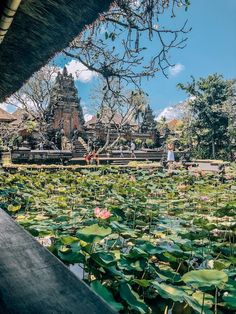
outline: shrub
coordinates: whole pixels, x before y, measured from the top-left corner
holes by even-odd
[[[146,144],[148,148],[153,148],[154,146],[154,141],[151,139],[146,139]]]

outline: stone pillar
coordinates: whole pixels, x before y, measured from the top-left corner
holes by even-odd
[[[5,166],[11,164],[11,153],[8,151],[0,151],[0,164],[1,166]]]

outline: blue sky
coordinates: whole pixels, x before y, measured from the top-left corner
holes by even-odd
[[[151,81],[145,86],[149,94],[152,107],[156,110],[176,103],[185,99],[186,95],[182,92],[176,89],[177,82],[187,82],[192,74],[196,78],[207,76],[212,73],[217,73],[221,74],[226,78],[236,78],[236,40],[235,36],[236,26],[236,0],[191,0],[191,5],[187,13],[180,11],[180,18],[184,20],[186,16],[192,29],[189,38],[187,46],[184,50],[172,51],[171,58],[173,62],[183,65],[183,70],[178,74],[167,79],[160,76]]]
[[[182,25],[185,20],[188,19],[188,25],[192,27],[192,31],[190,32],[187,47],[182,50],[175,49],[171,51],[170,55],[171,61],[177,65],[169,76],[168,80],[160,73],[154,78],[142,84],[143,89],[148,93],[151,106],[157,114],[162,109],[184,100],[186,96],[184,93],[176,88],[176,84],[180,82],[187,82],[192,74],[195,78],[207,76],[212,73],[220,73],[226,78],[236,78],[236,40],[235,36],[236,26],[236,0],[191,0],[191,5],[187,13],[182,9],[177,10],[177,18],[173,20],[168,17],[168,25]],[[89,106],[89,94],[96,78],[86,83],[79,81],[76,82],[80,96],[88,108]],[[64,63],[69,60],[63,60],[60,58],[60,64]],[[148,50],[146,54],[151,54]]]
[[[163,18],[163,22],[170,28],[177,25],[181,26],[188,18],[188,25],[193,28],[188,37],[187,47],[182,50],[175,49],[170,52],[171,62],[177,65],[167,79],[159,72],[155,78],[148,81],[144,81],[142,85],[143,90],[148,93],[151,106],[156,114],[165,108],[175,104],[186,99],[186,95],[175,87],[180,82],[185,83],[190,80],[191,75],[197,78],[201,77],[205,77],[213,73],[217,73],[222,74],[226,79],[236,78],[236,40],[235,36],[236,26],[236,0],[191,0],[191,4],[189,9],[186,13],[183,9],[177,9],[177,19],[171,19],[170,16]],[[78,89],[79,97],[81,97],[83,106],[87,107],[89,112],[91,112],[89,96],[93,87],[96,83],[96,76],[87,72],[82,72],[80,79],[75,82]],[[70,59],[58,55],[54,60],[57,65],[61,66],[70,63],[69,68],[73,73],[74,65]],[[150,57],[151,51],[155,45],[155,40],[151,44],[147,42],[147,47],[153,47],[146,50],[147,57]]]

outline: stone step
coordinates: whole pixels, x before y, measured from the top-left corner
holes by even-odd
[[[86,151],[90,150],[88,148],[88,146],[82,137],[79,137],[78,139],[78,143],[79,143],[83,146]]]
[[[79,141],[76,141],[74,145],[75,147],[73,154],[73,157],[83,157],[88,152],[85,146],[82,142],[78,140]]]

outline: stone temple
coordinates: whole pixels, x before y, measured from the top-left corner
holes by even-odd
[[[85,123],[81,105],[80,104],[80,98],[78,98],[77,90],[75,86],[74,80],[71,73],[69,75],[65,66],[62,73],[59,72],[56,78],[55,85],[52,92],[50,103],[48,107],[47,113],[48,131],[54,134],[60,132],[64,136],[70,141],[75,134],[82,134],[84,131],[84,125]]]

